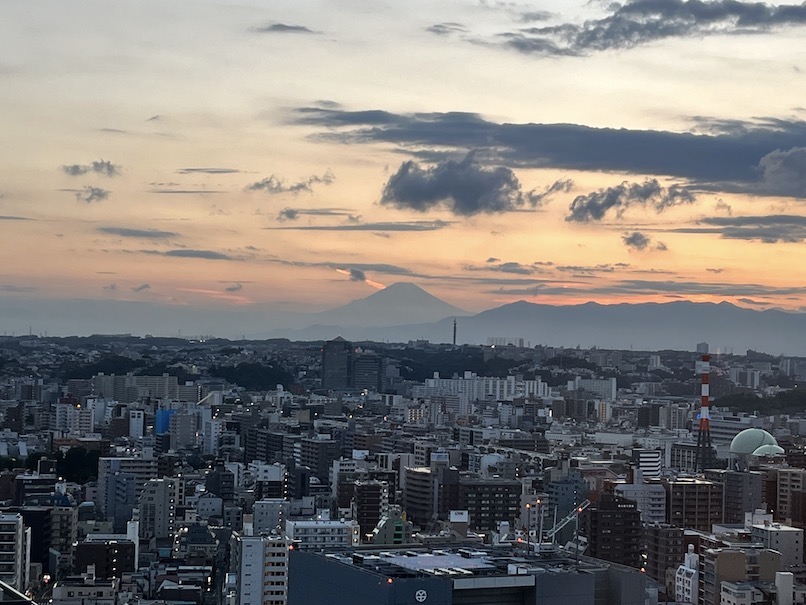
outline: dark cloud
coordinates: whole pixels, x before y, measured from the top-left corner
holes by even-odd
[[[416,221],[394,222],[357,223],[352,223],[337,225],[300,225],[277,227],[267,227],[264,229],[275,230],[300,230],[323,231],[374,231],[372,232],[433,231],[442,229],[452,225],[451,221],[434,220],[436,221]]]
[[[287,221],[285,220],[293,221],[298,219],[300,214],[299,209],[289,208],[285,208],[279,212],[277,218],[278,221]]]
[[[353,268],[349,268],[349,276],[351,281],[366,282],[367,278],[365,272],[359,269]]]
[[[539,192],[537,190],[533,190],[527,193],[528,199],[531,205],[535,206],[539,206],[543,204],[556,193],[568,193],[573,189],[574,183],[571,179],[565,179],[556,181]]]
[[[759,301],[744,297],[738,299],[738,302],[745,304],[756,306],[767,306],[771,304],[771,303],[763,301]]]
[[[194,258],[212,260],[235,260],[230,256],[219,252],[207,250],[177,249],[176,249],[163,252],[164,256],[187,258]]]
[[[304,180],[288,183],[274,175],[272,175],[257,182],[247,185],[246,190],[253,191],[264,191],[270,194],[281,194],[286,193],[297,194],[303,192],[311,193],[313,186],[318,184],[329,185],[335,181],[335,176],[329,171],[321,176],[313,175]]]
[[[237,282],[225,288],[225,291],[230,292],[237,292],[242,290],[243,289],[243,285],[239,282]]]
[[[460,161],[450,159],[425,167],[413,161],[405,161],[395,174],[391,176],[384,187],[381,204],[423,212],[440,208],[444,208],[459,216],[471,216],[482,213],[490,214],[508,212],[528,206],[535,207],[542,199],[541,194],[532,191],[524,193],[517,177],[511,169],[503,166],[487,167],[476,160],[476,154],[471,152]]]
[[[732,206],[723,200],[719,199],[714,209],[718,212],[724,212],[728,215],[732,215]]]
[[[148,122],[160,121],[162,119],[160,115],[158,114],[152,116],[145,120]]]
[[[806,198],[806,147],[798,147],[785,150],[776,150],[766,155],[760,160],[759,165],[762,175],[761,188],[774,195],[781,195],[799,198]]]
[[[806,216],[794,215],[768,215],[764,216],[710,217],[700,220],[701,224],[710,225],[711,229],[693,229],[689,232],[719,233],[724,239],[755,240],[765,243],[794,242],[806,241]]]
[[[136,293],[142,292],[145,291],[152,289],[151,288],[150,284],[146,283],[144,283],[140,285],[132,288],[131,290]]]
[[[490,257],[484,262],[489,263],[494,263],[500,261],[500,259],[495,257]]]
[[[179,168],[176,172],[180,174],[231,174],[240,173],[241,171],[237,169],[217,167],[191,167],[189,168]]]
[[[725,271],[724,270],[723,268],[706,268],[706,271],[711,273],[718,274],[719,274]]]
[[[28,217],[24,217],[11,215],[0,215],[0,221],[31,221],[35,219],[33,219]]]
[[[101,233],[123,237],[151,239],[163,239],[178,236],[175,232],[164,231],[152,229],[139,229],[119,227],[98,227],[97,231]]]
[[[632,232],[626,233],[622,236],[622,241],[627,248],[639,251],[647,250],[651,242],[651,238],[643,233],[636,231]]]
[[[305,26],[293,24],[277,23],[273,23],[253,28],[253,31],[257,33],[282,34],[313,34],[318,33]]]
[[[105,200],[109,197],[110,193],[109,191],[98,187],[90,186],[86,186],[81,190],[74,191],[75,196],[78,201],[89,203],[87,204]]]
[[[648,179],[641,183],[632,183],[624,182],[617,186],[601,189],[586,195],[577,196],[569,207],[570,213],[565,219],[569,222],[582,222],[601,221],[613,209],[619,218],[630,206],[638,205],[651,208],[659,213],[669,207],[682,204],[692,204],[695,200],[694,194],[686,188],[676,185],[664,187],[655,179]]]
[[[62,169],[65,174],[72,176],[79,176],[91,173],[111,177],[120,175],[120,167],[108,161],[102,160],[94,161],[89,164],[83,164],[63,165]]]
[[[719,0],[707,2],[702,0],[633,0],[622,4],[614,3],[609,6],[610,14],[601,19],[589,20],[581,24],[572,23],[526,28],[499,35],[503,45],[523,53],[556,56],[582,56],[601,51],[627,49],[669,38],[698,37],[721,34],[749,34],[766,32],[784,27],[806,24],[806,3],[774,6],[757,2],[742,2],[738,0]]]
[[[663,252],[670,250],[669,249],[666,243],[662,242],[658,242],[655,246],[655,250]]]
[[[295,123],[322,127],[324,131],[314,135],[317,140],[357,144],[378,142],[396,145],[425,159],[444,159],[444,150],[465,151],[473,149],[484,150],[486,159],[509,167],[548,168],[669,176],[689,180],[698,187],[718,191],[733,191],[772,195],[774,190],[768,177],[766,188],[759,187],[763,173],[762,158],[779,150],[802,148],[806,135],[806,121],[766,118],[745,122],[701,119],[696,126],[708,125],[705,133],[597,128],[572,124],[497,124],[469,112],[397,114],[379,110],[357,111],[308,107],[299,109],[294,113]],[[766,161],[772,168],[771,175],[780,174],[778,167],[784,158],[774,155]]]
[[[463,33],[467,32],[466,27],[461,24],[453,22],[446,22],[435,24],[426,28],[426,31],[437,35],[444,36],[456,33]]]
[[[117,291],[119,287],[116,283],[111,283],[113,284],[109,284],[102,287],[102,290],[107,291]]]

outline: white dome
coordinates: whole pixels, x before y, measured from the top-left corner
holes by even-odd
[[[737,434],[733,439],[730,446],[730,453],[738,455],[751,455],[762,446],[770,445],[774,446],[778,445],[776,439],[768,432],[759,428],[748,428]]]
[[[753,456],[760,457],[772,456],[785,454],[785,450],[777,445],[767,444],[761,446],[755,450],[752,454]]]

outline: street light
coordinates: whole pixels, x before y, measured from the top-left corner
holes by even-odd
[[[531,504],[527,502],[525,506],[527,511],[527,549],[528,553],[531,553],[530,535],[531,531]]]

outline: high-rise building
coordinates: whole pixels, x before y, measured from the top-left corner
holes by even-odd
[[[695,478],[678,478],[673,480],[666,480],[662,482],[667,491],[667,523],[679,527],[709,532],[714,524],[722,523],[723,484]]]
[[[757,471],[741,471],[718,469],[707,469],[704,476],[709,480],[722,483],[724,487],[723,494],[723,523],[734,524],[743,522],[745,513],[754,511],[762,507],[763,500],[762,481],[762,474]]]
[[[775,575],[781,568],[782,557],[780,552],[768,549],[748,548],[718,548],[716,549],[706,549],[700,553],[699,594],[699,604],[704,605],[721,605],[721,588],[723,582],[760,582],[774,583]]]
[[[353,344],[338,336],[335,340],[326,342],[322,350],[322,385],[323,389],[342,390],[351,388],[353,354]]]
[[[285,605],[288,600],[288,567],[290,543],[287,538],[276,536],[242,536],[235,534],[233,538],[234,546],[234,570],[237,580],[237,605]]]
[[[383,359],[379,356],[374,354],[365,353],[354,356],[352,363],[352,381],[351,386],[357,390],[367,390],[373,392],[379,392],[382,390],[383,368]]]
[[[140,538],[149,538],[165,539],[172,538],[176,528],[177,509],[180,503],[181,491],[181,480],[173,478],[165,478],[161,479],[152,479],[147,482],[138,500],[137,519],[140,524]]]
[[[386,482],[374,480],[360,481],[354,481],[352,504],[352,518],[358,522],[362,538],[374,529],[389,506],[389,487]]]
[[[615,494],[636,502],[643,523],[662,523],[666,521],[666,491],[660,483],[654,482],[648,483],[643,480],[643,474],[637,467],[633,472],[633,483],[617,484],[614,489]]]
[[[617,496],[602,494],[597,503],[589,507],[580,514],[580,533],[588,537],[588,555],[630,567],[641,568],[642,536],[641,515],[633,501]]]
[[[669,569],[675,570],[683,563],[684,556],[683,529],[663,523],[652,523],[643,525],[643,534],[647,557],[645,570],[648,576],[657,581],[660,586],[664,586]]]
[[[135,571],[136,567],[135,557],[136,549],[134,542],[127,540],[108,539],[110,540],[95,540],[78,543],[75,549],[75,568],[78,573],[85,573],[89,565],[94,565],[97,577],[107,579],[116,578],[120,579],[123,574]]]
[[[111,492],[108,488],[107,483],[116,473],[133,475],[134,479],[134,486],[135,494],[139,495],[147,481],[157,476],[157,459],[153,457],[100,457],[98,465],[98,491],[102,500],[101,507],[103,513],[107,515],[108,505],[106,500]]]
[[[26,587],[27,566],[28,562],[27,557],[24,525],[22,515],[18,513],[0,513],[0,580],[20,591],[24,591]]]
[[[459,483],[458,510],[467,510],[469,518],[469,524],[472,529],[489,531],[496,530],[499,522],[508,521],[513,528],[520,513],[520,505],[523,488],[521,481],[496,478],[487,479],[479,478],[460,478]]]

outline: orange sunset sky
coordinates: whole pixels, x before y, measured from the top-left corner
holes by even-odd
[[[96,1],[0,3],[0,254],[0,323],[3,331],[72,332],[60,311],[96,313],[106,321],[98,330],[151,332],[148,319],[176,312],[226,326],[239,312],[271,322],[289,312],[314,312],[355,300],[396,281],[411,281],[458,307],[475,312],[520,299],[550,304],[724,300],[747,308],[806,308],[806,4],[637,0],[632,2],[447,0]],[[191,321],[184,330],[203,330]]]

